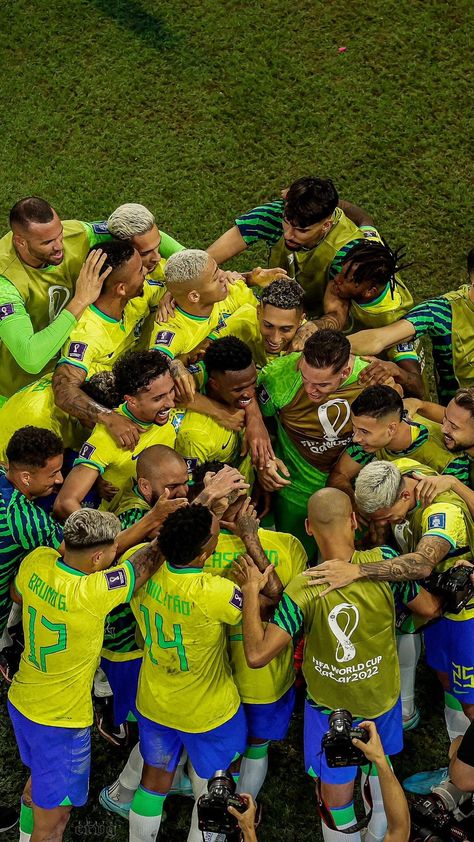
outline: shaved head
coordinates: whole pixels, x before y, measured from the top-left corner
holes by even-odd
[[[174,450],[169,446],[157,444],[147,448],[140,453],[137,460],[137,478],[142,478],[151,481],[159,475],[167,474],[170,470],[185,465],[185,460]]]
[[[310,525],[314,528],[318,528],[323,529],[340,521],[345,521],[351,518],[352,510],[352,505],[349,496],[341,490],[334,488],[323,488],[313,494],[308,502],[308,518]]]

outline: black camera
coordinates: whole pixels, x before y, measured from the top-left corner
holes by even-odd
[[[235,792],[236,786],[232,776],[227,770],[218,770],[208,782],[208,793],[201,796],[197,802],[198,822],[199,830],[206,832],[226,834],[227,838],[240,838],[240,831],[238,832],[238,823],[235,817],[230,814],[227,809],[230,805],[243,814],[247,810],[248,804]]]
[[[412,797],[410,805],[411,821],[411,827],[410,842],[472,842],[473,837],[470,830],[455,820],[445,801],[438,795],[433,793],[425,796]],[[459,818],[463,817],[462,809],[457,811]]]
[[[329,716],[329,729],[322,738],[322,747],[325,753],[327,763],[329,767],[341,767],[366,764],[367,760],[362,751],[352,744],[352,739],[356,738],[366,743],[369,741],[369,733],[362,727],[353,727],[353,718],[350,712],[344,709],[337,709]]]
[[[445,571],[440,573],[433,573],[427,580],[427,584],[428,590],[444,598],[444,611],[457,614],[461,612],[474,595],[474,586],[471,580],[471,574],[474,573],[474,568],[460,565],[461,566],[452,567]]]

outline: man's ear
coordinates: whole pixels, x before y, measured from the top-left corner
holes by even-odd
[[[304,311],[301,315],[298,327],[300,327],[306,319],[306,314]]]
[[[188,292],[187,297],[192,304],[198,304],[200,300],[200,293],[196,290],[190,290],[192,291]]]
[[[152,490],[150,482],[146,479],[141,477],[137,481],[137,485],[140,492],[147,502],[150,503],[152,496]]]
[[[353,510],[351,513],[351,525],[352,531],[356,531],[358,527],[357,517],[355,512]]]
[[[20,246],[23,247],[26,245],[26,241],[21,235],[17,234],[13,234],[12,240],[14,245]]]
[[[399,499],[403,500],[407,501],[406,500],[410,498],[410,493],[408,489],[406,488],[404,488],[401,493]]]
[[[305,521],[305,529],[306,533],[310,536],[313,536],[313,532],[308,518],[306,518]]]
[[[393,436],[397,428],[398,424],[398,422],[392,421],[394,422],[390,422],[387,429],[391,436]]]
[[[92,555],[90,559],[93,567],[98,569],[99,568],[103,558],[103,551],[99,549],[98,548]]]
[[[367,300],[371,300],[376,296],[378,292],[378,288],[374,285],[367,290],[363,293],[362,297]]]
[[[134,396],[126,394],[123,397],[123,401],[127,403],[127,404],[131,406],[135,406],[136,405],[136,401],[135,396]]]
[[[118,296],[122,296],[122,297],[126,295],[126,288],[125,283],[121,282],[117,284],[115,288],[115,292]]]
[[[31,475],[29,471],[21,471],[19,475],[19,478],[21,482],[24,486],[29,487],[31,482]]]

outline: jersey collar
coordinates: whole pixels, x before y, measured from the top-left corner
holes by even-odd
[[[175,567],[166,560],[166,565],[168,570],[173,573],[181,575],[186,574],[199,574],[203,573],[204,568],[190,567],[185,567],[181,568]]]
[[[72,575],[83,577],[89,575],[84,572],[72,567],[68,565],[63,561],[61,557],[59,557],[56,562],[56,566],[68,573]]]
[[[133,414],[128,408],[126,401],[120,407],[120,409],[124,415],[143,428],[147,429],[152,426],[154,422],[145,422],[136,418]]]

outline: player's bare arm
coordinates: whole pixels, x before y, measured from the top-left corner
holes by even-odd
[[[360,472],[361,468],[357,461],[350,456],[346,451],[344,451],[331,471],[329,475],[327,485],[330,487],[337,488],[345,492],[351,499],[354,504],[355,498],[352,482]]]
[[[112,272],[112,266],[101,271],[107,256],[101,249],[94,249],[87,257],[82,267],[76,282],[75,294],[69,304],[65,309],[72,313],[77,320],[79,319],[87,307],[95,302],[101,293],[104,280]]]
[[[378,355],[384,350],[403,341],[413,339],[415,335],[415,328],[405,318],[390,325],[384,327],[360,331],[348,337],[351,345],[352,353],[358,355]]]
[[[54,503],[53,510],[54,514],[59,520],[63,521],[73,512],[81,508],[82,501],[96,481],[99,475],[98,471],[86,465],[76,465],[70,472],[62,485]]]
[[[233,568],[234,577],[243,593],[243,625],[244,649],[247,662],[251,668],[259,668],[265,665],[285,649],[291,639],[288,633],[271,623],[264,626],[260,614],[260,593],[264,589],[270,573],[271,564],[262,574],[258,569],[254,562],[248,555],[243,555],[235,562]]]
[[[165,559],[160,552],[158,546],[157,541],[154,540],[138,550],[128,559],[134,568],[135,574],[135,580],[134,593],[136,593],[139,589],[161,566]]]
[[[264,551],[258,534],[259,522],[255,508],[248,497],[238,513],[235,519],[232,523],[227,523],[224,525],[240,538],[244,544],[247,552],[254,562],[261,573],[264,573],[267,568],[271,565]],[[283,591],[283,586],[275,570],[276,569],[272,569],[265,588],[260,592],[270,600],[273,605],[277,604]]]
[[[365,226],[374,226],[375,224],[373,220],[369,215],[366,210],[355,204],[347,200],[339,199],[339,206],[348,218],[355,223],[358,227]]]
[[[360,372],[358,380],[365,385],[369,386],[383,382],[386,382],[386,378],[391,377],[395,383],[402,387],[403,393],[421,399],[424,397],[424,387],[420,365],[416,360],[404,360],[397,363],[380,359],[372,356],[364,355],[363,359],[367,360],[371,364]]]
[[[451,547],[450,543],[446,539],[436,536],[423,536],[414,552],[405,554],[393,559],[386,560],[372,564],[351,564],[349,560],[333,559],[324,562],[318,566],[307,571],[303,574],[308,580],[308,584],[329,585],[319,596],[323,596],[333,590],[346,586],[359,579],[370,579],[392,581],[419,580],[429,576],[434,569],[447,555]]]
[[[118,539],[117,558],[131,547],[139,543],[156,537],[159,532],[162,525],[168,515],[177,509],[189,504],[187,498],[177,498],[169,499],[169,490],[165,489],[151,509],[145,513],[143,517],[134,524],[119,533]]]
[[[207,248],[207,252],[215,259],[218,265],[222,264],[231,258],[245,251],[248,247],[240,233],[238,226],[233,226]]]
[[[133,450],[138,442],[140,434],[139,428],[128,418],[96,402],[82,391],[81,386],[86,377],[85,371],[74,366],[62,363],[54,372],[52,383],[56,405],[66,413],[78,419],[83,426],[93,428],[96,423],[103,423],[120,447]]]
[[[245,409],[246,425],[243,452],[247,449],[250,450],[253,464],[260,470],[266,466],[269,462],[275,458],[274,453],[269,434],[260,411],[257,400],[253,399]]]

